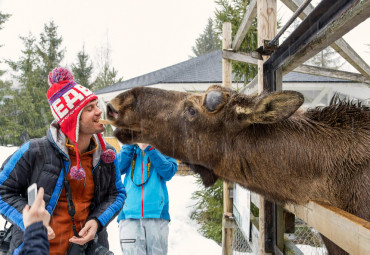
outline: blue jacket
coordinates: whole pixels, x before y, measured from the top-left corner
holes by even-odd
[[[30,254],[39,255],[48,255],[49,253],[49,242],[47,236],[47,231],[42,222],[43,221],[40,221],[32,224],[25,229],[24,236],[24,240],[23,247],[20,252],[20,255],[32,255]]]
[[[169,199],[166,184],[177,172],[177,163],[175,159],[163,155],[153,147],[149,146],[142,152],[140,148],[136,145],[124,145],[118,155],[118,164],[122,175],[125,174],[124,184],[127,194],[127,198],[123,207],[123,208],[119,214],[117,221],[125,219],[160,218],[170,220],[169,209]],[[135,170],[132,176],[133,157],[135,150],[137,155],[135,165]],[[150,171],[148,171],[148,158],[150,161]]]

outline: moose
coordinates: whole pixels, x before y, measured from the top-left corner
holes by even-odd
[[[116,127],[114,134],[124,144],[145,143],[151,144],[163,153],[178,159],[187,164],[201,177],[205,186],[213,185],[217,178],[237,183],[271,200],[282,204],[287,203],[305,204],[310,200],[325,202],[364,219],[370,222],[370,107],[334,98],[329,106],[304,110],[300,108],[304,101],[303,94],[293,91],[282,91],[252,96],[244,95],[218,85],[213,85],[204,93],[191,93],[165,90],[145,87],[136,87],[120,94],[110,101],[107,107],[107,117],[109,122]],[[329,240],[324,238],[330,254],[347,254],[338,247],[332,247]]]

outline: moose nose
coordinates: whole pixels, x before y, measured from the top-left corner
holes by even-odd
[[[115,109],[110,103],[108,103],[107,108],[107,116],[109,120],[114,120],[118,118],[118,111],[116,110]]]

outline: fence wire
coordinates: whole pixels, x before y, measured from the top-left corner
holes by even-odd
[[[295,234],[285,234],[288,239],[305,255],[328,255],[327,250],[324,244],[318,231],[313,228],[308,226],[305,222],[300,219],[296,217],[295,220]]]
[[[291,241],[304,255],[328,255],[327,250],[324,244],[318,231],[313,228],[308,226],[305,222],[300,219],[296,217],[295,220],[295,234],[285,234],[285,237]],[[232,255],[247,255],[254,254],[238,225],[237,220],[235,223],[233,238],[232,243]],[[286,254],[292,254],[292,250],[291,252],[283,253]]]
[[[232,249],[232,254],[235,255],[241,255],[252,254],[252,251],[248,243],[236,222],[234,229],[233,230]]]

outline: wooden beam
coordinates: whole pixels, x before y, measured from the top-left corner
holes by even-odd
[[[307,65],[301,65],[296,68],[292,71],[296,72],[315,75],[329,77],[347,80],[359,82],[365,82],[369,83],[370,79],[368,79],[364,76],[361,74],[343,71],[335,70],[336,69],[325,68]],[[285,70],[283,70],[283,74],[285,74],[288,72]]]
[[[362,75],[357,73],[342,71],[337,70],[328,68],[325,68],[307,65],[301,65],[296,68],[293,71],[301,73],[316,75],[341,79],[359,82],[366,82],[366,83],[370,82],[370,79],[368,79]],[[222,50],[222,56],[223,58],[235,61],[252,64],[257,64],[258,61],[253,54],[253,52],[249,53],[239,52],[235,52],[228,50]],[[289,73],[285,70],[283,70],[283,75]]]
[[[251,95],[257,94],[257,78],[258,80],[257,76],[255,76],[252,81],[251,81],[239,91],[240,94],[244,94]]]
[[[251,53],[239,52],[235,52],[228,50],[223,50],[222,53],[222,57],[225,59],[237,61],[246,63],[253,64],[257,65],[258,59],[253,57],[253,52]]]
[[[303,2],[305,0],[282,0],[280,1],[284,4],[294,13],[299,7]],[[306,18],[307,17],[309,13],[311,13],[314,8],[312,4],[309,4],[302,12],[299,16],[302,20]]]
[[[364,76],[367,77],[367,80],[370,80],[370,67],[355,51],[344,39],[341,38],[336,41],[330,45],[336,51],[349,63]],[[281,2],[285,4],[291,11],[295,12],[298,8],[303,2],[303,0],[281,0]],[[310,12],[311,13],[314,8],[311,4],[305,8],[305,9],[299,16],[302,20],[306,18]]]
[[[284,236],[284,250],[285,254],[289,254],[289,255],[293,254],[296,255],[304,255],[304,254],[291,240],[290,241],[288,237]]]
[[[356,52],[346,41],[342,39],[339,39],[330,46],[335,50],[357,70],[365,77],[366,77],[369,82],[370,78],[370,67]],[[365,43],[366,39],[364,42]]]
[[[324,96],[330,94],[328,93],[332,93],[332,88],[330,87],[326,87],[324,88],[323,88],[317,96],[313,99],[311,103],[311,107],[316,107],[319,102],[321,101]]]
[[[284,218],[284,224],[285,222],[284,228],[284,232],[287,233],[294,234],[295,232],[295,215],[292,213],[285,210],[284,210],[283,214]]]
[[[283,84],[282,79],[283,81],[283,75],[282,68],[280,67],[276,70],[275,71],[275,91],[281,91],[283,88]]]
[[[370,254],[370,222],[327,204],[320,202],[309,201],[309,203],[303,206],[295,205],[286,205],[285,208],[293,213],[312,227],[324,235],[343,249],[352,255]]]
[[[251,201],[258,209],[260,204],[260,199],[261,199],[260,195],[251,191]]]
[[[299,73],[309,74],[328,77],[341,79],[353,81],[366,83],[370,82],[370,79],[368,79],[362,75],[357,73],[342,71],[329,68],[325,68],[307,65],[303,64],[292,70]],[[222,57],[225,59],[251,64],[257,64],[258,59],[254,58],[253,53],[235,52],[228,50],[222,50]],[[284,69],[283,71],[283,75],[290,73]]]
[[[233,41],[232,46],[232,50],[237,51],[240,47],[240,46],[246,35],[253,21],[257,14],[257,0],[251,0],[249,4],[246,12],[241,23]]]
[[[335,20],[324,29],[318,33],[314,37],[310,42],[306,44],[301,48],[287,61],[283,65],[283,69],[288,72],[293,70],[301,64],[309,59],[321,51],[341,37],[370,16],[370,1],[358,1],[357,4],[342,14],[342,16]]]

